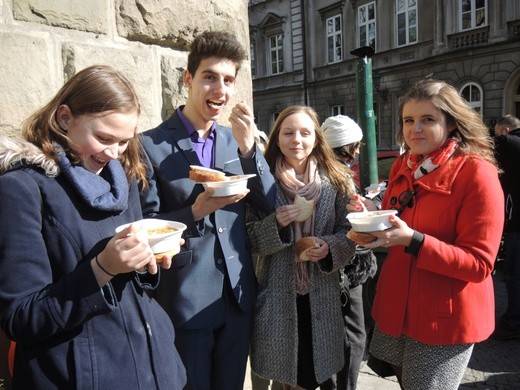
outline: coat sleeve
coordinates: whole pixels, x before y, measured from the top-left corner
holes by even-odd
[[[350,240],[346,238],[346,232],[350,229],[350,225],[346,217],[346,206],[348,202],[348,198],[345,196],[337,193],[334,202],[334,210],[330,210],[334,215],[334,228],[332,234],[324,235],[320,237],[329,244],[329,258],[333,261],[319,262],[318,264],[322,272],[332,272],[338,270],[351,262],[356,250],[356,245]]]
[[[290,226],[279,230],[276,219],[276,211],[263,218],[260,217],[258,210],[254,210],[250,207],[248,207],[248,218],[247,227],[251,242],[253,255],[255,255],[263,257],[272,255],[292,245],[293,239],[293,234]]]
[[[475,159],[470,159],[459,173],[457,179],[460,183],[459,190],[464,193],[460,208],[456,217],[455,228],[455,240],[451,242],[442,241],[431,235],[426,234],[425,239],[417,258],[417,267],[446,276],[470,282],[480,282],[489,276],[493,270],[496,257],[501,239],[504,217],[503,209],[504,199],[498,178],[497,169],[491,164]]]
[[[89,262],[88,261],[56,280],[55,275],[58,271],[59,264],[52,265],[47,252],[42,231],[42,201],[38,185],[28,174],[17,171],[0,176],[0,198],[2,202],[0,209],[0,291],[0,325],[12,340],[27,343],[35,343],[79,326],[95,315],[110,312],[111,307],[98,285]]]

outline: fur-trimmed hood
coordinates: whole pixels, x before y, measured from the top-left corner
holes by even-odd
[[[0,175],[10,170],[19,165],[32,166],[38,167],[44,170],[47,176],[54,177],[58,175],[60,171],[60,169],[56,162],[45,155],[42,150],[27,141],[20,139],[15,139],[3,136],[0,136]]]

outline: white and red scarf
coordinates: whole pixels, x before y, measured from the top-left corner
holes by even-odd
[[[455,152],[458,148],[457,139],[449,138],[438,148],[432,152],[426,155],[421,155],[410,153],[407,162],[408,167],[411,169],[415,180],[416,180],[431,172],[447,161]]]

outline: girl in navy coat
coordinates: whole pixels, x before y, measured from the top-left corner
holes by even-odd
[[[110,67],[92,66],[74,75],[48,104],[33,114],[22,128],[23,141],[0,138],[0,326],[16,343],[13,388],[50,389],[54,388],[117,389],[181,389],[185,383],[185,371],[174,345],[174,331],[169,317],[146,292],[158,284],[158,268],[147,240],[130,227],[115,235],[115,227],[142,218],[137,183],[145,178],[136,130],[140,104],[134,89],[124,77]],[[172,260],[168,258],[163,266],[169,267]]]

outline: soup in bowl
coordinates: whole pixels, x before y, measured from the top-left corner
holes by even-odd
[[[180,251],[180,241],[182,234],[187,227],[185,224],[179,222],[159,219],[143,219],[130,223],[125,224],[116,228],[115,232],[118,233],[120,232],[132,224],[136,226],[138,233],[136,234],[146,234],[148,238],[148,242],[152,250],[156,256],[156,261],[159,262],[163,260],[162,257],[165,254],[172,256],[176,254]]]

